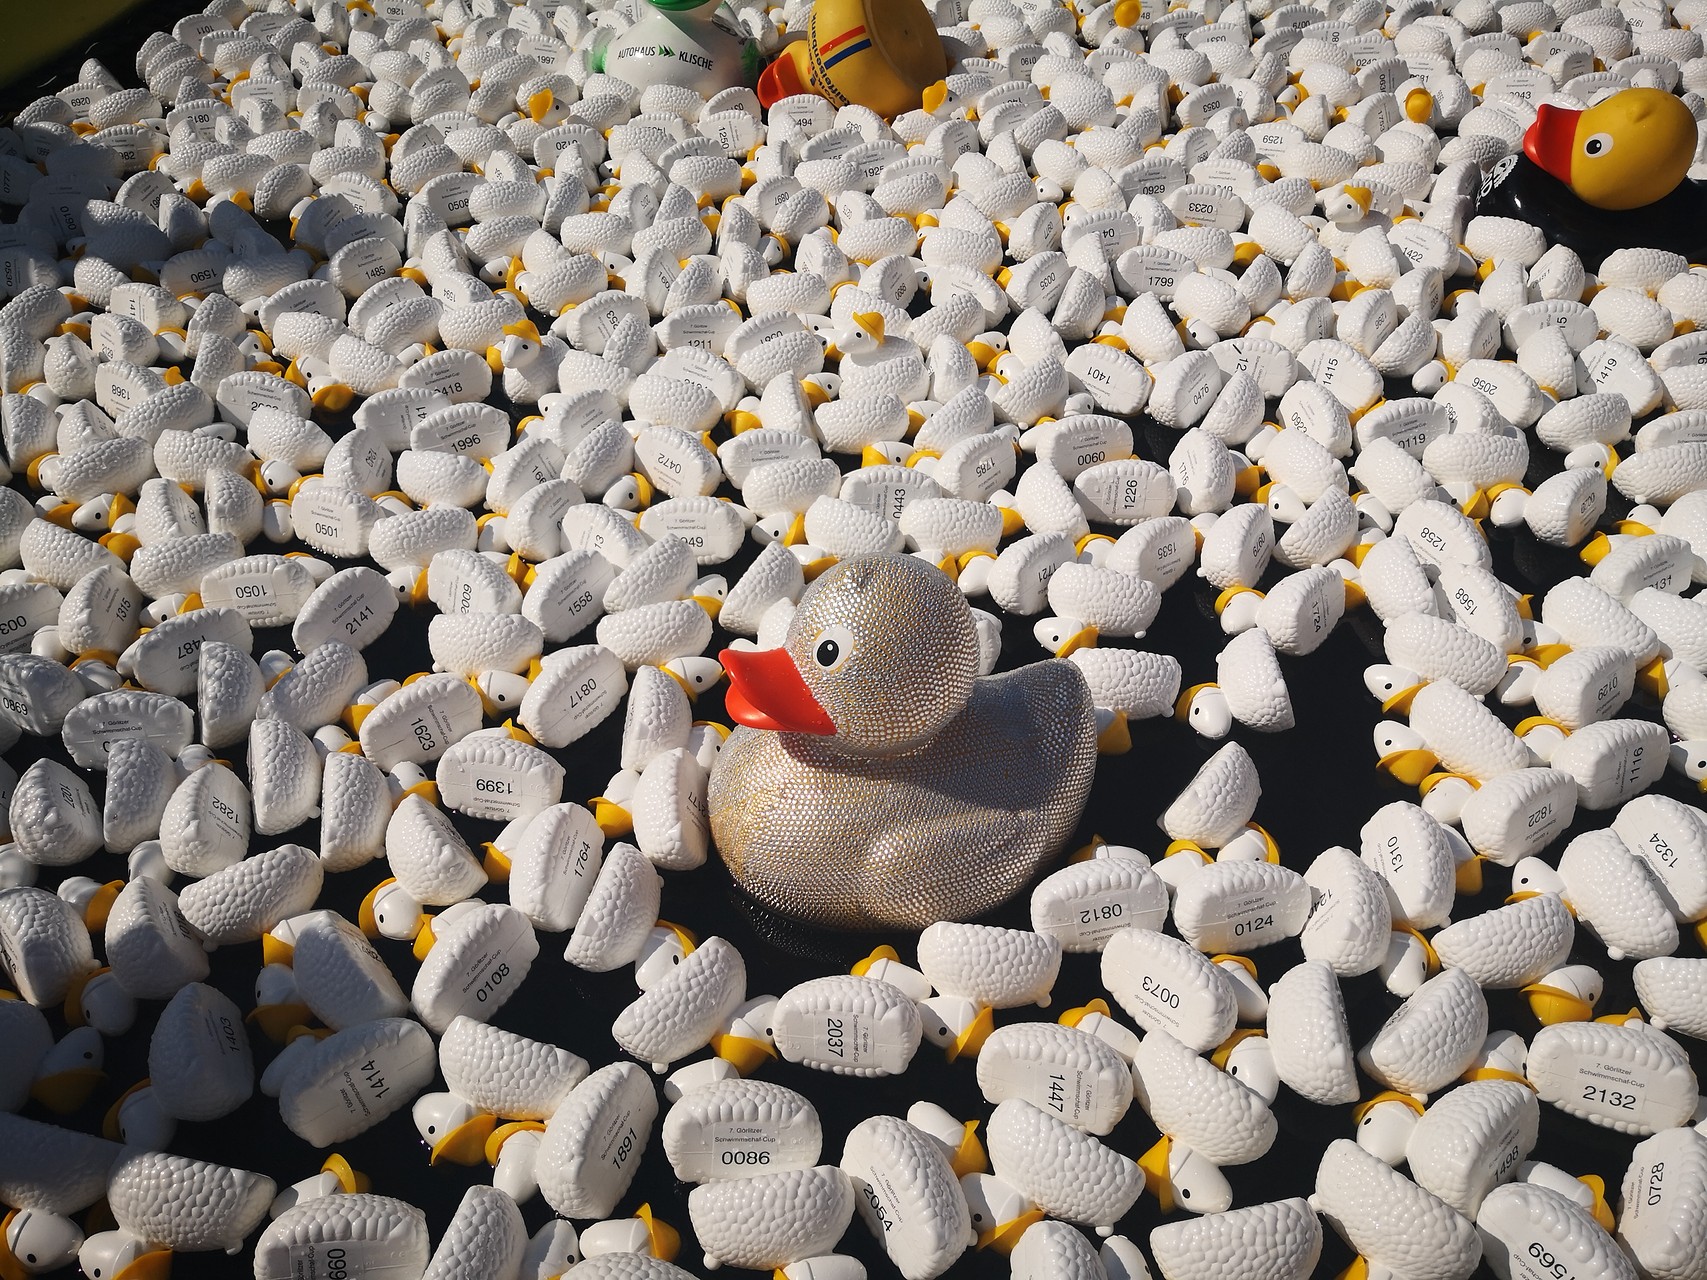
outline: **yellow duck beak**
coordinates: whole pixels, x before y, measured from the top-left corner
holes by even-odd
[[[991,1249],[1003,1256],[1009,1256],[1027,1229],[1044,1218],[1044,1211],[1034,1207],[1013,1219],[978,1233],[975,1244],[976,1250]]]
[[[1532,1011],[1544,1027],[1570,1022],[1587,1022],[1593,1017],[1593,1005],[1573,993],[1544,984],[1530,984],[1521,988],[1520,993],[1526,997]]]
[[[1406,786],[1418,786],[1439,763],[1439,759],[1431,752],[1421,749],[1408,749],[1384,755],[1377,762],[1377,770],[1388,774]]]
[[[1172,1142],[1171,1138],[1165,1135],[1135,1161],[1144,1173],[1147,1190],[1156,1197],[1160,1209],[1163,1214],[1171,1213],[1175,1207],[1172,1181],[1169,1172],[1169,1159]]]
[[[497,1117],[489,1113],[479,1113],[439,1138],[431,1147],[430,1164],[450,1163],[467,1166],[474,1166],[484,1161],[487,1142],[497,1126]]]
[[[947,1061],[952,1063],[962,1056],[975,1057],[994,1029],[993,1012],[989,1006],[982,1006],[970,1025],[959,1033],[945,1051]]]

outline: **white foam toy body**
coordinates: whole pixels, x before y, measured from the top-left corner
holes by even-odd
[[[283,920],[310,910],[319,895],[323,880],[323,866],[315,851],[289,843],[245,859],[184,887],[179,896],[179,907],[190,926],[211,946],[218,947],[257,940]]]
[[[1223,746],[1202,765],[1194,777],[1163,813],[1158,823],[1172,840],[1189,840],[1206,849],[1218,849],[1242,832],[1254,812],[1261,790],[1256,768],[1247,751],[1236,742]]]
[[[1211,863],[1180,886],[1175,896],[1173,911],[1175,925],[1188,943],[1207,953],[1244,953],[1298,935],[1311,911],[1311,890],[1299,874],[1275,863],[1248,861]]]
[[[551,652],[543,661],[543,671],[530,683],[516,720],[544,747],[568,746],[593,729],[615,710],[629,685],[622,659],[603,645],[583,645]]]
[[[1707,990],[1702,986],[1707,980],[1707,961],[1701,958],[1658,957],[1639,961],[1632,973],[1638,999],[1652,1026],[1659,1030],[1674,1031],[1699,1039],[1707,1039]]]
[[[746,997],[746,967],[738,950],[721,937],[711,937],[697,947],[618,1015],[611,1032],[619,1047],[663,1072],[675,1061],[706,1045]]]
[[[649,761],[636,784],[628,806],[633,819],[635,843],[663,870],[689,870],[703,864],[711,845],[705,800],[709,773],[686,745],[664,751]]]
[[[477,1108],[511,1120],[548,1120],[569,1092],[588,1075],[588,1062],[568,1050],[524,1037],[463,1015],[451,1020],[438,1043],[439,1067],[451,1091]]]
[[[68,866],[80,863],[101,846],[101,811],[82,778],[54,760],[42,759],[35,761],[17,780],[8,806],[9,822],[15,844],[24,856],[39,866]]]
[[[793,1169],[807,1169],[817,1164],[822,1147],[822,1129],[817,1110],[805,1096],[777,1084],[735,1077],[686,1093],[666,1113],[661,1130],[662,1147],[678,1179],[697,1183],[746,1178]]]
[[[222,1250],[234,1255],[241,1250],[244,1239],[263,1221],[276,1190],[273,1180],[262,1175],[164,1153],[128,1151],[113,1162],[107,1191],[108,1201],[119,1227],[140,1238],[177,1252]]]
[[[1163,1280],[1224,1280],[1235,1275],[1253,1280],[1302,1280],[1311,1275],[1319,1258],[1323,1240],[1320,1222],[1307,1200],[1296,1198],[1257,1204],[1220,1213],[1186,1218],[1156,1226],[1149,1235],[1150,1247]]]
[[[832,1250],[853,1218],[855,1192],[847,1173],[835,1165],[825,1165],[760,1173],[752,1178],[711,1182],[694,1188],[687,1197],[690,1219],[709,1269],[726,1264],[754,1269],[777,1268]]]
[[[182,987],[162,1011],[151,1040],[148,1061],[155,1100],[167,1114],[179,1120],[210,1121],[230,1114],[251,1096],[256,1081],[246,1026],[238,1007],[219,991],[199,982]]]
[[[534,1165],[541,1194],[558,1214],[576,1219],[608,1217],[629,1187],[651,1136],[658,1109],[657,1095],[645,1071],[631,1063],[614,1063],[590,1074],[564,1098],[550,1119]]]
[[[297,994],[316,1019],[336,1031],[381,1018],[399,1018],[408,1012],[408,999],[385,961],[359,929],[333,912],[314,912],[303,918],[295,933],[291,963]]]
[[[14,1207],[68,1215],[77,1213],[105,1195],[109,1171],[123,1151],[119,1144],[99,1137],[7,1113],[0,1113],[0,1200]]]
[[[1414,613],[1387,620],[1383,646],[1389,663],[1406,677],[1416,676],[1411,685],[1443,679],[1479,697],[1491,692],[1507,670],[1506,655],[1498,645],[1462,625],[1428,614]],[[1399,695],[1407,686],[1401,685],[1390,692]]]
[[[352,871],[384,853],[384,840],[393,805],[384,774],[365,758],[343,751],[334,751],[323,762],[319,852],[327,872]]]
[[[897,1117],[880,1115],[863,1120],[851,1130],[844,1145],[841,1166],[855,1191],[855,1209],[905,1280],[932,1280],[947,1270],[974,1241],[966,1198],[940,1144]]]
[[[1354,977],[1378,968],[1385,954],[1392,921],[1390,903],[1384,881],[1350,850],[1338,845],[1322,852],[1303,873],[1312,897],[1310,912],[1298,937],[1306,960],[1325,962],[1339,977]]]
[[[884,981],[849,975],[833,975],[797,985],[782,995],[773,1014],[774,1038],[778,1052],[786,1060],[833,1073],[866,1076],[898,1074],[906,1069],[922,1039],[923,1029],[918,1006],[902,990]]]
[[[1107,1135],[1126,1113],[1133,1096],[1132,1072],[1126,1061],[1112,1048],[1089,1033],[1070,1027],[1040,1022],[1014,1024],[994,1030],[978,1052],[977,1081],[986,1101],[996,1104],[1018,1097],[1072,1125],[1094,1135]]]
[[[647,1254],[638,1254],[626,1252],[587,1257],[577,1265],[577,1280],[691,1280],[691,1273]]]
[[[1159,929],[1168,911],[1167,887],[1144,860],[1098,856],[1060,869],[1041,880],[1031,893],[1030,908],[1032,927],[1037,933],[1055,938],[1065,952],[1100,952],[1115,931],[1125,927]]]
[[[1383,1267],[1393,1275],[1425,1280],[1467,1280],[1481,1257],[1481,1245],[1472,1224],[1443,1201],[1346,1139],[1337,1139],[1328,1147],[1317,1170],[1316,1188],[1308,1203],[1373,1267]]]
[[[1687,1123],[1696,1106],[1697,1079],[1682,1048],[1664,1033],[1639,1023],[1613,1024],[1591,1023],[1564,1023],[1542,1028],[1531,1041],[1525,1073],[1541,1099],[1570,1114],[1621,1133],[1644,1135]]]
[[[962,996],[977,1004],[1009,1009],[1028,1004],[1047,1006],[1060,966],[1061,946],[1056,938],[1028,931],[939,921],[922,932],[918,944],[919,967],[935,989],[944,996]]]
[[[411,992],[411,1005],[428,1029],[440,1034],[455,1017],[466,1015],[484,1020],[493,1016],[522,984],[538,954],[538,941],[530,923],[518,910],[502,904],[461,903],[436,917],[434,943],[418,971]]]
[[[1636,1144],[1623,1179],[1617,1239],[1632,1256],[1643,1276],[1658,1280],[1696,1280],[1707,1271],[1702,1247],[1707,1246],[1707,1217],[1701,1213],[1702,1196],[1707,1195],[1707,1140],[1695,1129],[1687,1126],[1664,1130]]]
[[[1229,640],[1217,656],[1217,683],[1233,718],[1249,728],[1263,732],[1282,732],[1295,726],[1295,716],[1290,693],[1277,659],[1274,647],[1265,631],[1253,627]]]
[[[514,739],[501,730],[475,732],[452,744],[441,759],[433,775],[445,807],[478,818],[504,822],[531,817],[559,801],[562,792],[563,768],[547,752]]]
[[[1145,1036],[1133,1063],[1135,1097],[1161,1132],[1177,1146],[1188,1148],[1216,1166],[1237,1165],[1257,1159],[1269,1149],[1277,1133],[1277,1124],[1262,1097],[1204,1058],[1200,1057],[1165,1033],[1153,1031]],[[1183,1206],[1205,1212],[1204,1207],[1182,1200]]]
[[[1337,975],[1324,961],[1308,961],[1287,971],[1268,988],[1269,1005],[1266,1026],[1274,1067],[1282,1083],[1306,1099],[1324,1106],[1354,1102],[1358,1095],[1355,1057]]]
[[[1515,736],[1480,700],[1447,681],[1427,684],[1412,699],[1409,715],[1410,726],[1422,739],[1428,750],[1450,771],[1484,782],[1532,763],[1530,753]]]
[[[360,652],[339,640],[323,642],[307,651],[302,659],[282,674],[260,698],[256,711],[264,718],[278,718],[306,734],[336,721],[361,689],[369,684],[368,667]]]
[[[517,846],[511,851],[508,889],[511,905],[522,911],[536,928],[560,933],[574,925],[585,903],[602,864],[604,838],[591,812],[577,804],[557,804],[540,811],[527,825]]]
[[[66,714],[60,737],[78,767],[100,770],[108,769],[108,757],[113,746],[125,739],[143,739],[154,744],[171,757],[177,757],[192,740],[194,717],[183,701],[167,695],[131,689],[118,689],[89,696]]]
[[[25,1000],[40,1008],[62,1001],[75,978],[96,968],[89,931],[72,906],[54,894],[29,886],[19,886],[0,891],[0,949],[12,982]],[[198,978],[207,975],[205,954]]]
[[[109,852],[127,852],[145,841],[158,841],[161,816],[179,780],[173,760],[153,744],[140,740],[120,740],[104,759],[108,769],[106,791],[102,808],[102,827],[105,844]]]
[[[1579,807],[1596,811],[1613,808],[1651,788],[1664,773],[1669,740],[1663,726],[1648,721],[1632,719],[1611,719],[1587,725],[1551,748],[1547,763],[1570,774],[1577,782]]]
[[[1387,888],[1393,921],[1419,929],[1432,928],[1445,922],[1452,908],[1456,891],[1452,838],[1442,824],[1417,805],[1398,800],[1379,809],[1360,830],[1363,863],[1381,877]]]
[[[1422,1096],[1444,1086],[1468,1068],[1488,1031],[1488,1008],[1480,987],[1463,969],[1446,969],[1420,986],[1387,1021],[1359,1054],[1359,1065],[1373,1077],[1393,1089]]]
[[[0,1061],[0,1112],[16,1112],[27,1102],[39,1062],[53,1044],[52,1032],[43,1014],[32,1005],[20,999],[0,999],[0,1036],[11,1048],[4,1061]]]
[[[385,1018],[351,1027],[297,1050],[295,1041],[262,1075],[262,1089],[278,1095],[281,1118],[294,1134],[317,1147],[326,1147],[358,1135],[409,1103],[433,1078],[435,1055],[432,1040],[420,1024],[405,1018]]]
[[[1441,1097],[1417,1119],[1403,1152],[1415,1182],[1467,1217],[1474,1217],[1484,1198],[1492,1188],[1516,1176],[1520,1164],[1536,1144],[1540,1110],[1533,1091],[1518,1081],[1480,1080],[1464,1084]]]
[[[1465,970],[1485,989],[1514,989],[1539,981],[1548,973],[1566,962],[1575,937],[1575,921],[1559,895],[1541,892],[1453,924],[1435,934],[1430,940],[1443,966]]]
[[[1629,850],[1646,863],[1670,912],[1681,922],[1693,922],[1707,916],[1707,819],[1699,810],[1666,796],[1647,794],[1623,803],[1611,825]]]
[[[1059,1277],[1063,1280],[1094,1280],[1107,1274],[1097,1252],[1083,1234],[1067,1224],[1045,1220],[1026,1230],[1010,1254],[1010,1274],[1020,1280],[1041,1280],[1045,1277]]]
[[[404,796],[391,815],[387,826],[385,842],[388,861],[399,884],[421,905],[451,905],[473,896],[486,882],[486,874],[450,821],[449,817],[419,794]]]
[[[1458,817],[1463,836],[1478,854],[1501,865],[1512,866],[1523,858],[1538,854],[1571,825],[1577,806],[1576,778],[1560,769],[1548,767],[1522,768],[1486,781],[1465,800]]]
[[[1572,906],[1578,921],[1598,937],[1614,961],[1631,955],[1639,959],[1674,953],[1679,943],[1678,927],[1644,861],[1636,857],[1613,830],[1601,830],[1582,834],[1571,840],[1560,857],[1557,872],[1537,858],[1526,859],[1513,869],[1513,891],[1558,892]]]
[[[1483,1201],[1475,1219],[1486,1262],[1502,1280],[1526,1280],[1530,1277],[1557,1276],[1557,1266],[1567,1266],[1571,1275],[1590,1280],[1636,1280],[1636,1273],[1627,1257],[1589,1212],[1548,1187],[1515,1182],[1492,1190]]]
[[[256,1280],[295,1280],[304,1275],[325,1280],[336,1262],[345,1263],[350,1274],[422,1274],[430,1259],[430,1242],[424,1214],[411,1204],[389,1197],[365,1193],[320,1196],[296,1205],[278,1216],[262,1233],[256,1245],[254,1263]]]
[[[639,957],[658,915],[663,880],[650,860],[631,843],[619,842],[608,849],[564,952],[569,963],[594,972],[606,972],[630,963]]]
[[[986,1128],[986,1145],[995,1175],[1052,1216],[1093,1226],[1100,1234],[1112,1234],[1113,1224],[1124,1216],[1144,1189],[1144,1175],[1137,1165],[1096,1138],[1015,1097],[998,1104]]]
[[[160,818],[160,840],[166,863],[172,870],[187,876],[202,878],[237,862],[247,855],[252,828],[252,805],[249,791],[231,770],[215,762],[196,769],[177,786]]]
[[[429,674],[389,695],[362,719],[358,734],[363,753],[378,767],[387,771],[404,762],[424,764],[439,760],[452,745],[481,727],[482,710],[479,693],[461,678],[449,673]]]
[[[1128,928],[1113,935],[1102,953],[1101,970],[1103,985],[1127,1013],[1146,1031],[1163,1030],[1195,1052],[1205,1052],[1221,1044],[1233,1030],[1239,1013],[1233,981],[1204,954],[1188,944],[1155,931]]]
[[[209,974],[209,956],[179,909],[177,895],[160,881],[146,875],[132,879],[114,900],[103,936],[109,964],[119,985],[135,999],[167,999],[186,983],[203,981]]]
[[[423,1275],[422,1280],[450,1280],[454,1277],[489,1275],[500,1276],[516,1274],[529,1238],[519,1209],[510,1195],[493,1187],[476,1185],[468,1187]]]

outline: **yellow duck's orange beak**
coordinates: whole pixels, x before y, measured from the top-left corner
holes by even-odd
[[[725,693],[725,709],[735,721],[753,728],[828,736],[837,733],[834,722],[812,694],[786,648],[759,650],[724,649],[718,657],[728,676],[729,686]]]

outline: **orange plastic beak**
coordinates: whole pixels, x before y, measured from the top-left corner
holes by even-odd
[[[779,648],[761,651],[724,649],[718,659],[727,672],[730,686],[725,695],[725,709],[734,720],[753,728],[828,736],[836,733],[836,725],[809,690],[787,649]]]

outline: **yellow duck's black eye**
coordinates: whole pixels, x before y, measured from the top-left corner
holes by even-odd
[[[1614,138],[1608,133],[1602,132],[1590,136],[1583,145],[1584,154],[1591,157],[1603,156],[1613,148]]]

